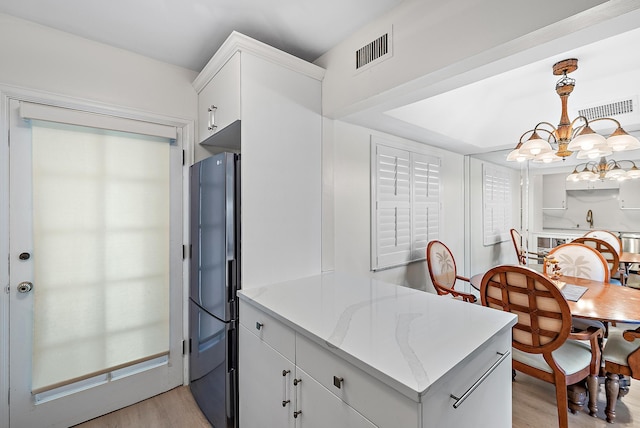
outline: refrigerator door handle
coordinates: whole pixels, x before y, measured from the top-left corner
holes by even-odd
[[[226,197],[226,253],[227,260],[231,260],[235,258],[235,225],[235,166],[234,155],[226,156],[226,163],[225,167],[226,179],[225,181],[226,185],[225,191]]]

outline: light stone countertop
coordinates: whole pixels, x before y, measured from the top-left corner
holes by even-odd
[[[498,333],[512,327],[516,321],[515,315],[441,296],[368,278],[332,272],[238,292],[240,299],[257,307],[289,327],[346,360],[412,399],[416,401],[439,379]]]

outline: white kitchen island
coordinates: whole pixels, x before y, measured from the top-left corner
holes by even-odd
[[[367,278],[338,273],[326,273],[240,292],[239,363],[240,427],[445,427],[511,427],[511,328],[516,322],[515,315],[448,298]]]

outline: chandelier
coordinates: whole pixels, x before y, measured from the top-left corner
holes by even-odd
[[[590,121],[584,116],[579,116],[570,122],[567,111],[568,98],[575,86],[575,79],[566,76],[578,68],[578,59],[567,59],[553,64],[553,75],[563,75],[556,84],[556,93],[560,96],[562,108],[560,122],[557,127],[548,122],[540,122],[534,128],[523,133],[515,149],[509,153],[506,160],[521,162],[527,160],[547,163],[563,160],[577,151],[577,159],[593,159],[602,158],[618,151],[632,150],[640,148],[640,141],[623,130],[619,122],[615,119],[607,117],[597,118]],[[595,132],[589,125],[599,121],[613,121],[617,128],[607,138]],[[591,168],[596,165],[595,161],[585,163]],[[527,141],[522,140],[529,135]],[[605,175],[609,170],[605,169]]]
[[[598,163],[593,161],[577,165],[574,170],[566,179],[568,181],[595,181],[599,179],[603,181],[606,179],[622,181],[628,179],[635,179],[640,178],[640,170],[633,161],[627,160],[618,161],[614,160],[607,161],[603,155]],[[621,166],[626,163],[631,163],[631,169],[625,169]]]

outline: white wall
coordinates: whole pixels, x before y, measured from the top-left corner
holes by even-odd
[[[585,0],[578,2],[559,2],[555,0],[542,0],[534,2],[523,0],[506,1],[502,0],[463,0],[452,2],[438,2],[419,0],[405,0],[400,5],[355,33],[314,62],[327,69],[324,85],[331,90],[324,92],[323,109],[325,115],[337,119],[387,99],[391,92],[410,92],[418,87],[425,87],[510,56],[518,52],[551,41],[622,13],[621,5],[601,0]],[[393,25],[393,56],[377,65],[359,73],[355,73],[355,51],[388,31]],[[573,16],[601,4],[601,8],[579,16]],[[570,17],[570,25],[552,25]],[[624,6],[628,9],[640,7],[627,1]],[[406,83],[418,81],[419,85],[415,87]],[[492,74],[501,71],[493,69]]]
[[[484,246],[483,241],[483,165],[491,163],[470,157],[469,162],[469,240],[468,254],[470,263],[469,275],[482,273],[499,264],[517,264],[518,260],[511,239],[496,244]],[[511,194],[513,208],[512,213],[513,228],[520,229],[520,208],[521,204],[520,171],[514,169],[511,176],[512,196]]]
[[[323,229],[335,229],[333,248],[324,248],[324,266],[334,266],[336,271],[350,272],[372,277],[413,288],[433,291],[428,275],[425,262],[415,262],[406,267],[400,267],[371,273],[370,266],[371,225],[370,186],[370,141],[373,134],[389,140],[402,142],[429,149],[430,154],[442,158],[442,189],[441,234],[440,239],[448,245],[454,254],[461,274],[464,274],[464,190],[463,167],[464,159],[462,155],[427,146],[339,121],[325,120],[323,143],[331,146],[325,149],[325,159],[323,163],[323,172],[332,176],[325,179],[325,186],[331,180],[334,186],[333,199],[333,219],[330,212],[323,220]],[[327,240],[322,244],[331,245]]]
[[[78,37],[0,13],[0,62],[0,84],[16,86],[57,94],[97,103],[101,103],[175,117],[196,120],[196,94],[190,84],[197,74],[193,71],[164,63],[136,54]]]
[[[590,228],[586,220],[587,210],[592,210],[594,229],[605,229],[620,232],[640,232],[640,210],[630,209],[620,209],[620,189],[593,189],[591,190],[570,190],[566,192],[566,209],[541,209],[541,203],[536,204],[532,215],[540,219],[532,230],[536,232],[553,229],[567,231],[585,231]],[[536,200],[541,201],[543,190],[541,174],[534,174],[531,181],[531,189]],[[567,175],[571,172],[569,167],[563,175]]]

